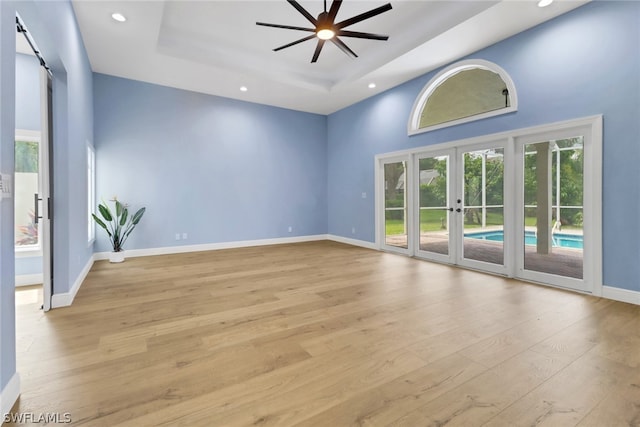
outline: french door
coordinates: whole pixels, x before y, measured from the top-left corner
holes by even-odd
[[[378,203],[378,236],[385,236],[381,249],[426,259],[586,292],[600,293],[602,288],[601,204],[601,117],[580,120],[480,138],[471,143],[466,141],[413,150],[400,155],[380,156],[377,161],[379,179],[377,197],[385,203]]]
[[[416,172],[414,190],[415,209],[413,233],[416,243],[415,255],[421,258],[450,263],[507,275],[507,265],[505,261],[505,242],[509,241],[510,229],[505,226],[505,185],[504,174],[506,141],[486,144],[454,148],[446,150],[417,153],[414,157],[414,168]]]
[[[515,138],[517,198],[516,222],[518,231],[516,243],[516,276],[529,280],[585,291],[593,292],[595,279],[601,275],[601,186],[600,182],[601,166],[597,144],[588,126],[582,126],[539,133]]]

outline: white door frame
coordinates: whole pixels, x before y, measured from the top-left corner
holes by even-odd
[[[408,155],[399,155],[397,156],[386,156],[377,158],[375,174],[376,188],[375,192],[376,194],[376,240],[378,248],[382,250],[407,255],[412,255],[414,250],[414,240],[410,233],[412,228],[411,224],[413,220],[413,213],[409,206],[413,206],[413,169],[409,164],[412,158]],[[405,221],[407,225],[407,248],[404,248],[386,244],[385,211],[385,188],[384,165],[399,162],[405,162],[406,166],[405,173]]]
[[[524,210],[519,208],[524,206],[524,193],[522,187],[524,176],[524,145],[553,140],[564,139],[579,136],[583,137],[584,162],[583,167],[583,217],[584,242],[583,247],[583,280],[528,270],[524,269],[524,256],[517,256],[515,276],[527,280],[599,295],[602,291],[602,124],[601,118],[590,123],[576,122],[570,126],[540,128],[538,132],[534,132],[514,138],[516,176],[514,180],[517,184],[516,197],[516,226],[517,247],[524,247]]]
[[[513,193],[512,180],[508,179],[508,167],[513,161],[513,151],[508,138],[500,138],[490,139],[481,143],[467,144],[460,146],[456,149],[456,156],[455,163],[458,168],[456,175],[456,198],[464,200],[464,185],[463,154],[467,152],[501,147],[504,151],[504,159],[503,202],[504,206],[503,211],[504,218],[503,233],[504,237],[503,246],[503,264],[496,264],[465,258],[463,253],[464,239],[464,227],[459,213],[456,218],[457,222],[455,229],[456,234],[455,238],[457,258],[456,264],[466,267],[503,275],[510,276],[513,270],[513,250],[512,239],[514,228],[513,211],[508,207],[512,206]]]
[[[456,217],[455,211],[456,206],[455,202],[456,196],[455,188],[458,188],[454,183],[456,178],[455,173],[456,170],[453,164],[456,154],[455,148],[446,148],[444,149],[432,149],[413,153],[414,186],[413,195],[413,199],[416,203],[411,206],[410,210],[414,211],[413,229],[411,233],[416,241],[414,255],[418,258],[451,264],[455,264],[457,259],[456,254],[455,233],[452,233],[452,222],[454,222]],[[421,159],[426,158],[438,157],[440,156],[448,156],[447,169],[447,207],[454,210],[447,213],[447,229],[449,230],[448,247],[448,255],[420,250],[420,207],[419,164]]]
[[[503,274],[552,286],[569,288],[601,296],[603,284],[602,269],[602,115],[588,117],[454,141],[390,153],[375,155],[376,207],[375,211],[376,231],[376,246],[382,250],[387,250],[411,256],[423,255],[415,241],[419,219],[414,219],[416,202],[419,189],[415,188],[415,171],[419,156],[429,156],[456,148],[466,151],[501,141],[506,141],[505,150],[505,236],[510,233],[511,239],[505,238],[505,265]],[[575,136],[579,134],[584,136],[584,170],[589,172],[584,179],[585,192],[583,201],[585,238],[584,243],[584,278],[580,286],[566,282],[560,283],[546,276],[523,274],[514,255],[516,249],[525,237],[520,236],[517,225],[523,222],[523,214],[518,207],[520,202],[516,185],[520,182],[523,174],[523,166],[518,166],[517,147],[525,141],[543,141],[546,134],[552,139],[560,139],[564,135]],[[408,169],[405,185],[410,186],[407,196],[408,249],[400,251],[384,244],[384,178],[380,172],[383,164],[401,160],[406,160]],[[462,266],[486,270],[482,264],[464,262]],[[457,191],[461,194],[460,184],[455,183]],[[507,202],[507,197],[511,198],[512,202]],[[462,242],[461,236],[455,239]],[[435,257],[428,257],[436,261]]]

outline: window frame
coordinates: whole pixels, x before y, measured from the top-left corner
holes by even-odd
[[[437,74],[425,85],[416,99],[412,108],[408,124],[408,135],[410,136],[457,125],[500,115],[507,114],[517,111],[518,107],[518,101],[516,88],[511,78],[506,71],[496,64],[489,61],[478,59],[471,59],[457,62],[444,69]],[[434,125],[420,128],[420,120],[423,111],[429,98],[440,85],[451,77],[462,71],[472,69],[481,69],[490,71],[499,75],[506,85],[509,92],[509,97],[510,105],[506,107]]]

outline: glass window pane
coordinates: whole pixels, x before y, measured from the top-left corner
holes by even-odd
[[[563,140],[549,141],[525,145],[525,155],[524,188],[525,199],[524,214],[524,266],[527,270],[580,279],[583,278],[583,153],[583,137],[576,137]]]
[[[447,198],[448,182],[448,156],[423,158],[419,160],[419,188],[420,250],[446,255],[449,254],[449,215]]]
[[[464,192],[463,197],[464,205],[462,221],[464,231],[463,250],[463,257],[467,259],[501,265],[504,263],[504,150],[500,148],[481,150],[464,153]]]
[[[17,140],[15,143],[15,171],[14,186],[15,208],[14,212],[15,216],[15,246],[22,247],[37,246],[39,242],[38,239],[38,230],[35,223],[34,204],[34,195],[38,193],[39,179],[39,143],[35,141],[27,141]]]
[[[422,111],[420,122],[420,128],[431,126],[492,111],[503,109],[510,106],[510,99],[506,84],[498,73],[482,68],[470,68],[458,72],[450,76],[437,87],[428,98]]]
[[[385,163],[384,168],[385,196],[385,241],[386,245],[408,248],[406,206],[406,162]]]

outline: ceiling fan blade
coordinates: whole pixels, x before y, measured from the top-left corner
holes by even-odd
[[[350,37],[357,38],[377,40],[381,40],[385,41],[388,40],[389,36],[370,33],[357,32],[344,30],[339,30],[337,33],[338,36]]]
[[[343,42],[337,37],[335,37],[330,40],[335,44],[335,45],[341,49],[344,53],[353,58],[357,58],[359,56],[352,50]]]
[[[387,3],[387,4],[371,10],[369,11],[353,17],[341,22],[334,25],[335,28],[339,30],[343,28],[373,17],[392,9],[391,3]]]
[[[315,32],[315,29],[293,26],[286,25],[274,24],[260,22],[256,22],[256,25],[268,27],[280,28],[285,29],[297,30],[311,32]]]
[[[318,59],[320,53],[324,45],[325,41],[326,40],[320,39],[318,39],[318,41],[311,63],[315,63]]]
[[[342,3],[342,0],[334,0],[330,8],[328,18],[327,18],[329,22],[333,23],[334,22],[339,9]]]
[[[273,49],[273,51],[278,51],[295,45],[314,38],[317,36],[314,34],[312,35],[311,35],[295,41],[291,43],[281,46],[277,48]]]
[[[314,17],[300,5],[297,1],[293,0],[287,0],[289,4],[290,4],[299,12],[310,22],[315,26],[317,26],[317,19]]]

